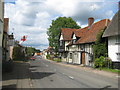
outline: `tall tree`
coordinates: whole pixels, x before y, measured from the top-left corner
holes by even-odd
[[[49,46],[54,47],[57,52],[58,49],[59,40],[60,30],[62,28],[73,28],[78,29],[81,27],[78,25],[77,24],[71,17],[59,17],[55,20],[52,20],[52,23],[48,29],[47,33],[49,37],[48,38],[49,42]]]

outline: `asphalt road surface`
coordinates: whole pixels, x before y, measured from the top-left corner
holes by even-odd
[[[87,71],[77,68],[70,67],[63,65],[57,64],[54,62],[42,59],[39,57],[37,57],[35,61],[30,61],[30,68],[29,68],[31,76],[31,83],[32,81],[31,86],[33,88],[118,88],[118,78],[114,77],[108,77],[101,75],[97,74]]]

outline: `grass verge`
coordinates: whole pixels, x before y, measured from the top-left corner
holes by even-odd
[[[111,72],[120,74],[120,70],[116,69],[103,68],[99,69],[101,68],[97,68],[100,70]]]

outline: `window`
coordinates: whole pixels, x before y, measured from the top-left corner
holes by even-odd
[[[62,41],[60,41],[60,46],[62,46]]]
[[[72,59],[72,53],[70,53],[70,59]]]
[[[119,34],[116,38],[116,44],[120,43],[120,36]]]
[[[117,60],[120,60],[120,52],[118,53],[116,53],[117,57]]]
[[[74,38],[72,41],[73,45],[76,41]]]

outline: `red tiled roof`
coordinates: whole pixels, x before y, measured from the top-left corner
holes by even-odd
[[[64,28],[63,29],[62,27],[61,32],[63,36],[63,40],[69,40],[69,41],[73,38],[71,38],[74,31],[77,31],[78,29]]]
[[[4,18],[4,32],[6,32],[7,34],[8,30],[9,22],[9,18]]]
[[[83,29],[84,30],[86,31],[83,33],[81,30],[83,30],[81,29],[80,31],[82,32],[79,33],[75,33],[77,34],[75,35],[80,37],[81,35],[81,37],[75,44],[89,43],[94,42],[96,41],[96,37],[99,32],[104,29],[105,29],[108,24],[109,24],[110,20],[108,19],[104,19],[102,20],[97,22],[93,24],[91,28],[89,29],[88,27],[84,28]]]
[[[45,51],[48,52],[52,49],[53,49],[53,48],[49,46]]]

